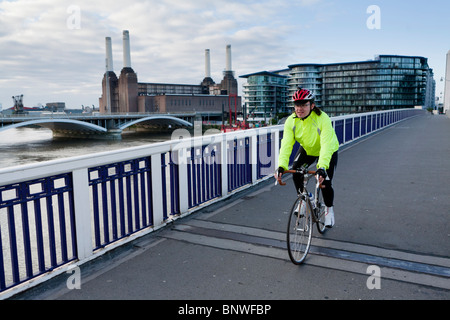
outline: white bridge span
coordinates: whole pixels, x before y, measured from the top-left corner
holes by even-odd
[[[123,130],[133,125],[144,124],[148,127],[159,128],[188,127],[192,127],[192,123],[176,116],[169,115],[131,116],[127,115],[123,116],[99,116],[98,117],[74,116],[39,118],[25,116],[21,117],[1,118],[0,132],[10,129],[21,127],[36,126],[47,128],[52,130],[55,135],[65,135],[73,137],[86,136],[94,137],[119,138]]]

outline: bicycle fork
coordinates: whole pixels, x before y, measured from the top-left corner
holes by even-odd
[[[297,209],[296,208],[297,217],[295,225],[296,230],[302,232],[309,232],[309,227],[308,220],[312,218],[311,217],[311,215],[314,222],[315,218],[315,214],[316,216],[315,210],[312,206],[312,204],[307,193],[305,192],[304,192],[298,196],[299,198]],[[312,213],[308,208],[312,209]]]
[[[325,210],[322,210],[323,204],[319,201],[318,196],[318,191],[316,188],[314,202],[311,202],[309,195],[305,192],[299,195],[300,200],[296,211],[299,215],[299,217],[304,216],[306,212],[307,214],[312,216],[312,222],[315,223],[321,223],[320,220],[325,213]],[[307,210],[308,206],[312,210]],[[308,211],[312,211],[313,212],[308,212]],[[301,207],[305,206],[305,208]]]

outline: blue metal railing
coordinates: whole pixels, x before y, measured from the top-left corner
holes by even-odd
[[[420,113],[422,109],[406,109],[402,110],[397,110],[376,112],[337,117],[331,118],[340,144],[344,144],[383,128],[387,126],[395,123],[404,119]]]
[[[22,283],[52,270],[77,258],[75,234],[74,212],[72,190],[72,181],[70,173],[33,180],[8,185],[0,186],[0,208],[2,209],[0,219],[0,292],[18,284]]]
[[[0,297],[22,290],[39,276],[42,281],[60,273],[62,266],[82,263],[94,255],[99,255],[125,242],[163,226],[169,221],[259,182],[271,176],[277,164],[277,159],[283,133],[283,126],[275,126],[191,139],[186,145],[178,146],[175,141],[87,156],[58,160],[32,165],[0,170]],[[422,112],[422,110],[392,110],[331,118],[340,144],[348,143],[382,128]],[[294,148],[293,155],[299,146],[297,142]]]
[[[274,153],[275,153],[273,140],[275,137],[274,133],[268,132],[270,133],[259,135],[257,137],[257,153],[258,157],[257,166],[257,179],[261,179],[269,174],[274,172],[275,168],[274,167],[274,161],[272,161]]]
[[[252,182],[251,179],[250,147],[250,139],[247,137],[242,139],[235,139],[228,142],[228,157],[227,161],[228,167],[228,191],[230,192],[239,188]]]
[[[191,147],[189,161],[187,165],[188,176],[187,174],[188,186],[187,190],[188,194],[188,206],[190,209],[216,198],[220,197],[222,193],[221,187],[222,183],[221,178],[221,165],[218,159],[218,144],[213,145],[206,145],[198,147]]]
[[[89,183],[91,190],[94,224],[94,232],[95,250],[152,225],[153,221],[151,199],[152,188],[150,170],[150,158],[146,157],[97,167],[89,168]]]
[[[163,210],[163,217],[166,221],[170,215],[176,215],[180,213],[179,195],[179,183],[178,166],[177,162],[173,158],[174,154],[172,152],[168,152],[161,155],[162,180],[162,184]]]

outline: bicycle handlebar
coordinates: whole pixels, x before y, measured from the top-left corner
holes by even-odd
[[[299,168],[301,169],[293,170],[286,170],[282,173],[299,173],[303,174],[316,175],[316,171],[310,171],[303,168]],[[275,184],[279,184],[282,186],[287,185],[281,180],[281,176],[279,179],[278,176],[277,176]],[[321,184],[318,186],[321,188],[323,188],[323,185]]]
[[[284,173],[298,173],[315,175],[316,173],[316,171],[308,171],[300,169],[296,170],[285,170]]]

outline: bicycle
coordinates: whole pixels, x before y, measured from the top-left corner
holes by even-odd
[[[287,247],[290,259],[296,265],[302,264],[305,260],[310,248],[312,237],[313,222],[315,223],[320,234],[322,234],[326,231],[325,222],[325,205],[320,190],[322,186],[316,178],[316,182],[313,202],[307,190],[307,185],[310,179],[316,175],[316,171],[309,171],[303,167],[296,170],[285,170],[284,173],[299,173],[303,175],[304,183],[303,192],[299,194],[293,205],[289,214],[289,218],[287,228]],[[279,180],[277,178],[275,184],[285,185],[287,184]]]

